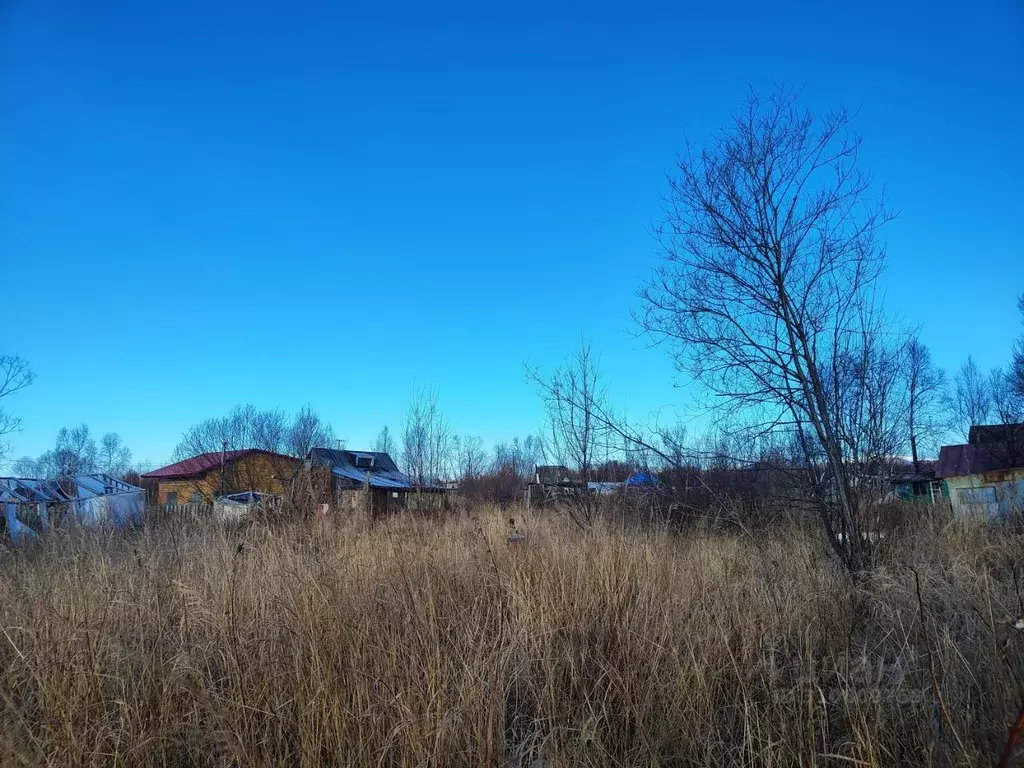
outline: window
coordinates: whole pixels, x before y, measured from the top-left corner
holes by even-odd
[[[355,466],[360,469],[372,469],[374,465],[374,456],[362,455],[357,454],[355,457]]]
[[[166,504],[171,505],[177,504],[177,499],[178,495],[177,492],[168,492],[166,495]]]
[[[190,499],[190,503],[197,504],[202,503],[203,499],[202,494],[196,491],[191,493]]]

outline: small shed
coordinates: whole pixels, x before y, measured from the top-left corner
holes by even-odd
[[[385,514],[405,506],[409,493],[442,494],[445,490],[443,486],[434,484],[417,485],[409,476],[402,472],[389,454],[385,452],[321,448],[315,448],[310,451],[307,462],[312,467],[325,467],[330,469],[333,501],[340,507],[352,510],[368,509],[372,517]]]
[[[1024,461],[1002,443],[969,444],[942,446],[935,475],[946,483],[953,511],[959,515],[975,515],[991,518],[1005,519],[1024,510]]]

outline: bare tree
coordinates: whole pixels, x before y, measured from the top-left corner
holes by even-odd
[[[425,389],[416,392],[407,412],[402,435],[402,455],[405,471],[418,486],[432,485],[449,472],[451,456],[451,431],[439,408],[437,390]]]
[[[578,351],[563,364],[553,371],[549,380],[543,381],[536,370],[531,376],[540,384],[551,431],[549,444],[551,451],[560,462],[579,472],[582,482],[587,482],[605,434],[605,425],[600,415],[608,410],[606,386],[589,342],[582,338]]]
[[[839,406],[846,400],[847,360],[856,359],[882,323],[871,296],[885,260],[874,235],[891,217],[883,202],[870,199],[871,179],[856,169],[860,139],[849,136],[850,118],[844,109],[819,118],[797,107],[795,94],[780,88],[765,102],[753,95],[730,127],[711,144],[680,159],[677,176],[671,179],[666,208],[667,222],[658,229],[664,257],[655,277],[640,292],[643,308],[637,320],[657,340],[669,343],[678,368],[703,384],[720,411],[756,413],[761,432],[784,429],[794,433],[807,465],[822,463],[822,473],[809,472],[811,495],[833,549],[852,571],[869,565],[868,546],[858,521],[858,500]]]
[[[374,445],[374,450],[378,452],[385,453],[394,458],[398,456],[398,446],[388,426],[385,425],[377,435]]]
[[[987,381],[972,357],[968,357],[955,376],[952,406],[957,424],[966,439],[972,426],[985,424],[989,417],[992,403]]]
[[[237,406],[225,417],[211,418],[190,427],[183,435],[174,453],[176,460],[182,460],[202,454],[219,454],[226,456],[225,452],[255,448],[268,453],[263,463],[254,462],[225,464],[221,480],[223,488],[256,489],[265,481],[266,469],[282,484],[290,480],[295,474],[295,463],[292,459],[306,457],[310,448],[330,442],[334,432],[308,406],[300,410],[292,420],[281,409],[260,410],[251,405]],[[205,491],[197,485],[196,491]]]
[[[213,453],[225,450],[258,449],[298,458],[304,458],[310,448],[330,444],[333,440],[333,429],[308,406],[304,407],[291,420],[285,412],[276,409],[260,410],[251,405],[234,407],[228,416],[207,419],[187,429],[173,454],[179,460],[205,453]]]
[[[460,480],[465,481],[479,476],[486,470],[487,456],[482,438],[477,436],[453,437],[453,452],[456,456],[457,474]]]
[[[10,445],[4,438],[8,435],[20,429],[21,420],[3,407],[5,399],[19,392],[29,386],[34,381],[34,374],[30,371],[27,361],[17,355],[0,355],[0,466],[5,460],[7,454],[10,450]]]
[[[131,469],[132,453],[117,433],[106,433],[100,440],[97,458],[97,465],[100,470],[114,477],[121,478]]]
[[[908,443],[907,433],[909,397],[904,380],[904,355],[902,346],[888,344],[882,329],[865,326],[862,338],[843,353],[833,364],[836,374],[825,379],[832,396],[848,471],[851,477],[856,477],[857,486],[865,491],[872,483],[879,492],[884,474]]]
[[[58,432],[55,448],[38,457],[36,470],[38,475],[52,479],[72,479],[78,475],[94,473],[98,470],[98,450],[94,439],[88,426],[84,424],[72,429],[63,428]]]
[[[1015,347],[1012,374],[1013,385],[1016,392],[1022,397],[1024,397],[1024,334],[1017,341]],[[1024,323],[1024,293],[1018,298],[1018,306],[1022,314],[1022,323]]]
[[[1018,393],[1016,389],[1013,374],[1004,372],[1001,368],[995,368],[990,373],[988,383],[988,389],[990,396],[993,414],[1000,424],[1018,424],[1024,421],[1024,395]]]
[[[298,411],[286,432],[285,441],[285,453],[294,457],[305,458],[313,448],[333,446],[335,439],[332,427],[321,419],[311,406],[307,405]]]
[[[45,470],[40,464],[39,460],[28,456],[23,456],[13,462],[11,470],[16,477],[34,478],[47,476]]]
[[[612,421],[606,388],[598,363],[587,340],[582,338],[578,351],[553,371],[549,379],[545,379],[538,369],[528,369],[528,377],[538,385],[544,404],[551,432],[547,447],[556,461],[578,472],[582,490],[569,507],[568,512],[575,523],[583,527],[592,524],[597,508],[587,491],[587,483],[593,480],[593,469],[598,460],[600,449],[610,445],[617,433],[609,426]]]
[[[546,452],[545,442],[540,435],[528,435],[521,440],[517,435],[509,442],[499,442],[493,447],[492,471],[496,472],[507,471],[514,473],[517,477],[525,479],[532,475],[537,465],[545,462]]]
[[[929,350],[915,335],[904,347],[904,369],[908,393],[907,406],[907,428],[912,460],[915,472],[920,470],[919,448],[925,447],[930,453],[936,441],[946,429],[945,414],[946,383],[944,371],[933,363]]]

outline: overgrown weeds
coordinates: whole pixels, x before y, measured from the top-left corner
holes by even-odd
[[[856,586],[830,558],[817,532],[791,524],[751,534],[693,530],[682,534],[599,525],[585,532],[556,518],[515,515],[526,540],[509,544],[509,512],[481,509],[458,520],[395,518],[376,523],[316,521],[228,528],[198,523],[167,524],[135,534],[59,533],[32,551],[4,551],[0,565],[0,718],[0,762],[4,765],[240,766],[269,765],[475,766],[664,765],[978,765],[997,760],[1024,693],[1024,641],[1013,623],[1023,617],[1024,538],[968,525],[923,525],[887,542],[868,589]]]

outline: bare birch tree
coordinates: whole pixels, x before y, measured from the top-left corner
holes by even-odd
[[[758,413],[762,431],[786,429],[798,436],[805,463],[822,463],[824,481],[813,485],[811,494],[832,548],[853,572],[868,566],[869,554],[858,518],[858,501],[838,403],[842,402],[845,374],[842,361],[856,356],[866,338],[880,326],[871,294],[884,263],[884,252],[875,238],[880,227],[891,218],[883,201],[871,198],[871,179],[856,168],[861,139],[849,135],[850,117],[844,109],[818,118],[797,106],[795,95],[781,88],[765,101],[753,95],[729,128],[707,146],[681,158],[666,201],[667,222],[658,230],[664,256],[654,278],[641,290],[642,310],[636,319],[655,339],[670,343],[677,366],[702,384],[723,410]]]
[[[437,391],[433,388],[416,391],[407,412],[402,434],[402,458],[405,471],[417,485],[425,486],[434,484],[450,471],[452,433],[439,407]]]

